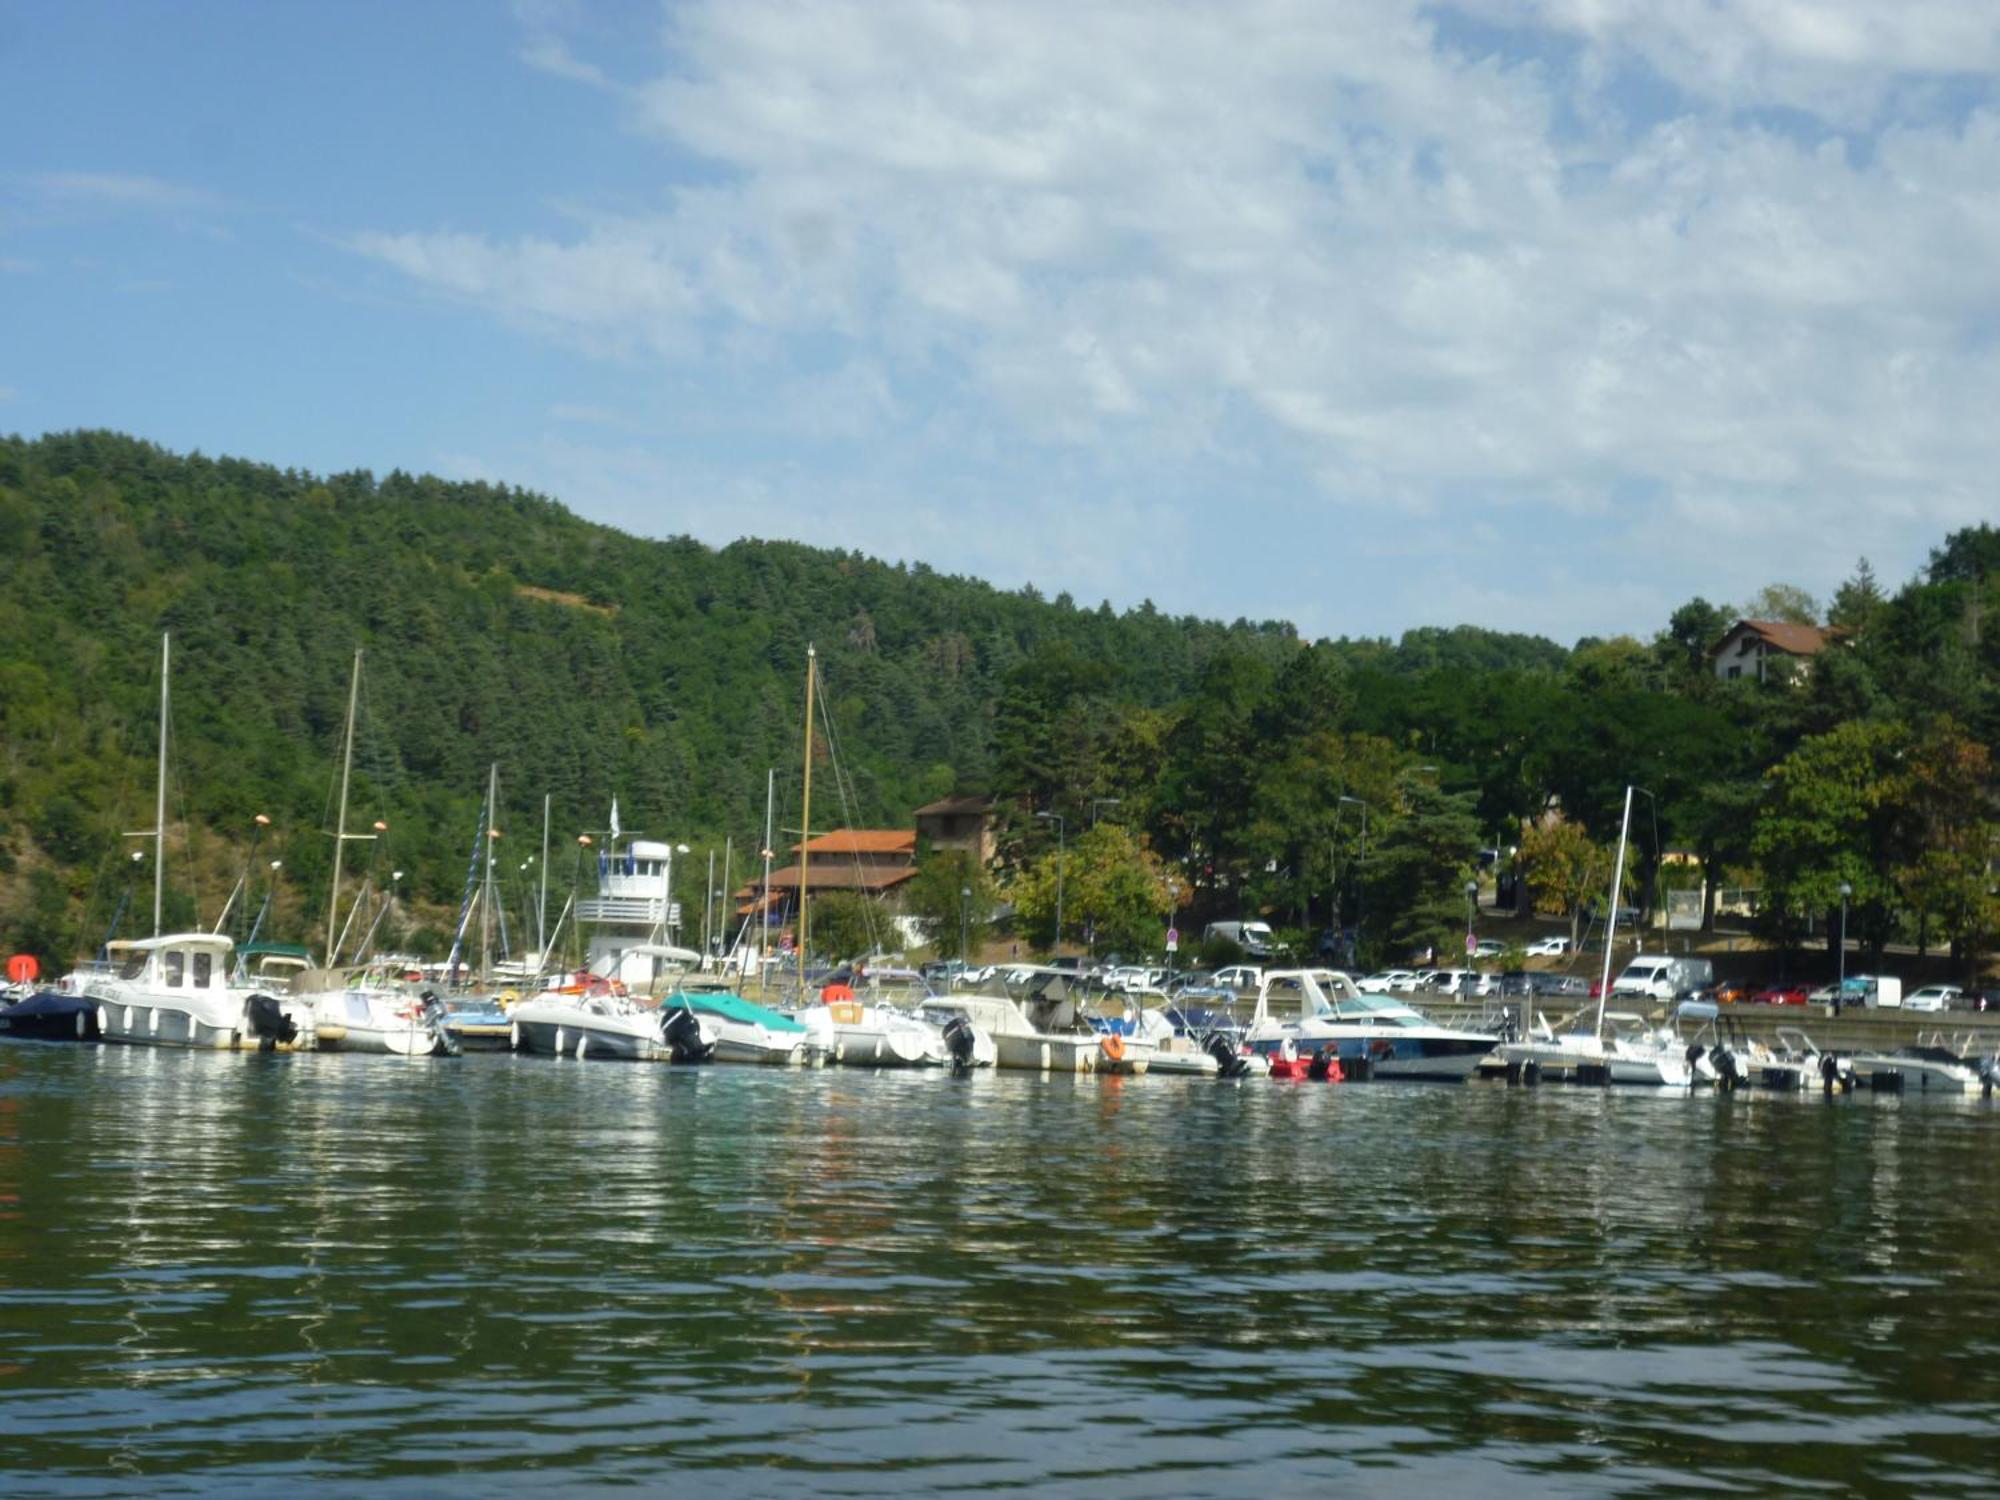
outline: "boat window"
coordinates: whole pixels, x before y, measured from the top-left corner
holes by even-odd
[[[139,979],[145,971],[147,956],[141,952],[127,956],[119,967],[118,975],[122,980],[131,981]]]
[[[213,955],[207,952],[197,952],[193,957],[193,977],[192,982],[194,987],[204,989],[210,987],[213,971]]]
[[[184,986],[186,955],[180,950],[170,950],[163,954],[164,966],[164,983],[166,987],[177,988]]]

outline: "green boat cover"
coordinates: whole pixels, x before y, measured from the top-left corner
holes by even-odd
[[[760,1024],[775,1032],[804,1032],[807,1028],[792,1018],[729,993],[689,993],[674,997],[674,1003],[688,1007],[698,1013],[708,1013],[746,1024]]]

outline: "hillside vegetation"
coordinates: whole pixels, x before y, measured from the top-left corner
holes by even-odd
[[[1635,779],[1657,798],[1643,859],[1677,843],[1773,893],[1773,934],[1785,940],[1849,878],[1861,930],[1888,934],[1918,920],[1974,944],[1991,925],[1983,890],[1995,721],[1993,632],[1982,629],[2000,549],[1985,527],[1948,539],[1925,577],[1887,598],[1863,569],[1832,607],[1847,634],[1802,686],[1716,683],[1703,653],[1733,616],[1697,599],[1649,638],[1560,645],[1470,628],[1412,631],[1398,641],[1304,642],[1283,622],[1215,622],[1099,607],[784,542],[634,539],[521,490],[398,474],[324,476],[169,451],[112,433],[0,439],[0,546],[10,583],[0,600],[0,943],[62,961],[101,940],[122,892],[143,884],[126,831],[150,826],[160,631],[174,638],[170,921],[210,920],[251,852],[254,816],[271,818],[256,864],[281,857],[279,936],[303,936],[324,904],[334,772],[353,651],[366,650],[351,822],[389,824],[364,866],[377,882],[401,868],[404,892],[438,921],[459,899],[489,763],[498,763],[510,880],[539,841],[542,795],[553,798],[557,848],[602,825],[614,794],[625,825],[694,846],[675,871],[682,899],[698,910],[707,849],[733,838],[739,880],[761,839],[766,768],[779,768],[782,826],[794,827],[806,645],[818,644],[848,800],[823,790],[813,821],[903,824],[921,802],[965,789],[1001,798],[1011,860],[1039,856],[1059,813],[1071,829],[1112,817],[1150,842],[1195,920],[1249,906],[1300,926],[1365,913],[1369,941],[1397,944],[1464,920],[1458,883],[1479,846],[1512,844],[1554,804],[1594,848],[1613,836],[1620,791]]]

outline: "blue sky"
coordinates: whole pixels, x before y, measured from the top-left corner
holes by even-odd
[[[793,537],[1117,605],[1294,621],[1311,635],[1466,622],[1556,636],[1650,631],[1691,595],[1732,603],[1777,580],[1826,595],[1863,554],[1899,582],[1951,528],[1991,518],[2000,317],[2000,11],[1938,0],[1888,4],[1627,0],[1177,4],[891,0],[184,5],[0,3],[0,431],[112,426],[174,446],[322,470],[397,467],[520,483],[637,533]]]

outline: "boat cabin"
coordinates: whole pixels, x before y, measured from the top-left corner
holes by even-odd
[[[229,988],[234,943],[228,935],[216,933],[186,933],[109,944],[110,955],[119,965],[119,978],[163,991],[220,992]]]

